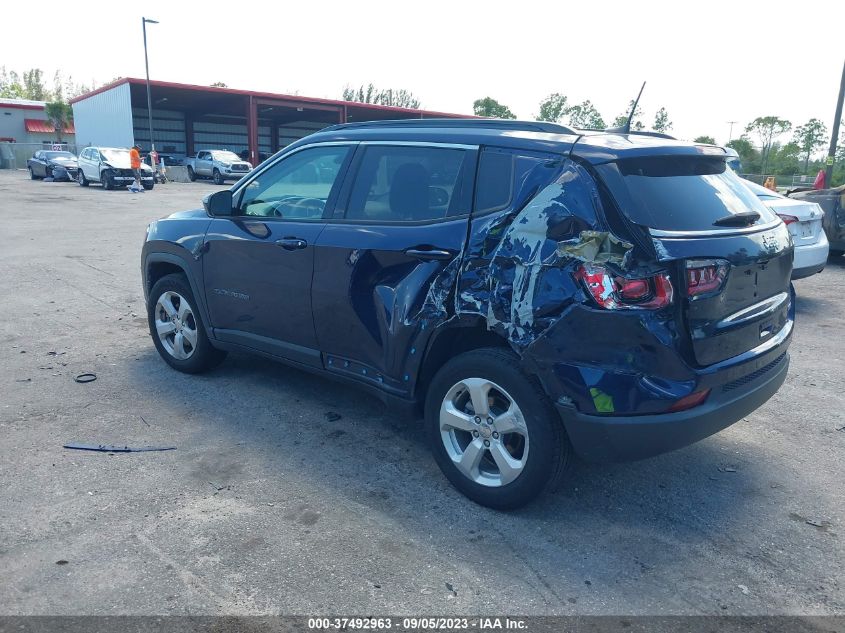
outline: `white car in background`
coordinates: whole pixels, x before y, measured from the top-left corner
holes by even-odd
[[[801,279],[820,272],[824,269],[828,258],[829,244],[822,226],[824,213],[818,203],[788,198],[776,192],[747,180],[745,183],[760,200],[780,217],[787,226],[795,246],[792,279]]]

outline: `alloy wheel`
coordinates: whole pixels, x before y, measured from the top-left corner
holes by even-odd
[[[456,467],[465,477],[478,484],[490,487],[504,486],[514,481],[522,472],[527,462],[529,447],[528,431],[523,414],[515,401],[502,387],[491,381],[481,378],[473,377],[462,380],[451,387],[443,399],[439,415],[441,439],[448,455]]]
[[[191,357],[196,350],[198,337],[197,322],[189,302],[179,293],[172,291],[166,291],[159,297],[155,307],[155,325],[156,331],[163,348],[174,358],[178,360],[186,360]]]

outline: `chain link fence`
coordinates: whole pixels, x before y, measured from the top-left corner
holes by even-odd
[[[45,142],[37,143],[22,143],[0,142],[0,169],[25,169],[27,166],[27,160],[32,157],[35,152],[41,150],[56,150],[67,151],[77,154],[76,144],[72,143]]]

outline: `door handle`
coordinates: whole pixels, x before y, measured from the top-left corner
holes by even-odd
[[[306,248],[307,242],[300,238],[290,237],[286,237],[275,241],[275,243],[283,248],[287,250],[297,250]]]
[[[425,249],[409,248],[403,252],[408,256],[427,261],[432,260],[444,260],[452,258],[452,253],[446,250],[438,249]]]

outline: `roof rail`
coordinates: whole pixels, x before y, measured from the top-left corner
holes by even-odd
[[[509,119],[471,118],[426,118],[424,119],[401,119],[358,122],[339,124],[325,128],[320,131],[331,131],[366,128],[406,127],[449,128],[453,127],[483,129],[501,129],[562,134],[578,134],[575,130],[559,124],[539,121],[525,121]]]
[[[602,131],[611,134],[634,135],[648,136],[673,140],[677,140],[676,137],[663,133],[654,131],[636,130],[625,131],[620,127],[616,128],[608,128]]]

